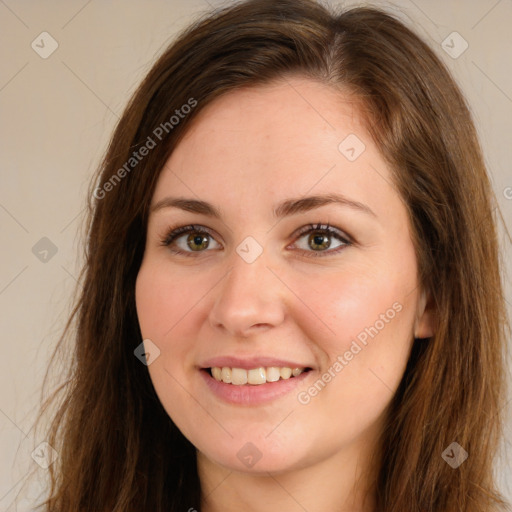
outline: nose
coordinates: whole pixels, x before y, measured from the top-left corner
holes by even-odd
[[[215,300],[209,314],[210,323],[214,328],[223,330],[225,334],[238,338],[246,338],[254,333],[280,325],[284,320],[285,316],[286,288],[267,266],[268,262],[264,252],[252,263],[245,262],[236,252],[230,260],[230,269],[227,275],[215,289],[216,293]]]

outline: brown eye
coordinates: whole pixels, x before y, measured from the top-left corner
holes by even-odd
[[[171,251],[177,254],[191,255],[193,253],[207,252],[206,249],[210,248],[212,241],[219,246],[215,248],[221,247],[220,246],[206,228],[199,226],[189,225],[170,230],[170,232],[166,235],[162,241],[162,245],[168,246]]]
[[[303,254],[310,256],[326,256],[335,254],[341,250],[346,246],[352,245],[350,238],[342,232],[337,229],[332,227],[328,224],[317,224],[307,226],[300,231],[297,237],[298,242],[294,244]],[[332,250],[326,250],[331,248],[334,239],[339,244],[332,247]]]
[[[322,234],[317,232],[309,234],[308,238],[308,242],[309,246],[313,249],[327,249],[330,247],[331,243],[330,239],[330,235]]]
[[[209,245],[209,238],[208,240],[209,235],[201,234],[189,234],[187,238],[187,245],[191,250],[196,251],[200,251],[207,248]]]

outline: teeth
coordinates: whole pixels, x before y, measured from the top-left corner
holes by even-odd
[[[261,367],[248,370],[239,368],[221,367],[212,367],[211,370],[212,375],[217,381],[235,385],[247,385],[245,384],[258,385],[268,382],[275,382],[281,379],[286,380],[292,377],[297,377],[306,370],[302,368],[276,367]]]
[[[232,381],[231,383],[235,385],[243,385],[247,383],[248,379],[248,374],[246,370],[244,369],[236,368],[232,368],[231,377]]]
[[[280,375],[282,379],[286,379],[285,380],[290,378],[292,374],[292,369],[287,367],[282,367],[284,368],[280,368]]]
[[[227,367],[223,367],[220,374],[219,373],[219,378],[216,380],[221,380],[226,383],[231,383],[232,381],[232,375],[231,368]],[[213,367],[212,370],[213,372]]]
[[[258,384],[262,384],[266,382],[266,372],[265,368],[258,368],[256,369],[252,369],[247,372],[248,377],[247,378],[247,382],[250,384],[256,385]]]
[[[217,367],[212,367],[211,372],[212,370],[212,375],[217,381],[224,380],[221,375],[222,373],[221,369]]]
[[[279,380],[280,378],[280,369],[277,367],[268,367],[266,370],[266,381],[269,382],[274,382]]]

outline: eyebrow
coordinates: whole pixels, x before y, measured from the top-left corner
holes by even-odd
[[[357,201],[352,200],[342,195],[330,193],[323,195],[316,195],[286,200],[280,203],[273,208],[273,214],[274,218],[280,218],[306,212],[325,205],[332,204],[338,204],[369,215],[377,218],[376,214],[366,205]],[[177,208],[194,213],[201,214],[215,218],[222,218],[220,211],[213,205],[205,201],[187,198],[177,197],[166,197],[153,205],[150,209],[151,213],[155,212],[164,208]]]

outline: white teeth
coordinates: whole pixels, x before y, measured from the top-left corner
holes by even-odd
[[[227,367],[223,367],[221,373],[221,377],[217,380],[221,380],[226,383],[231,383],[232,381],[232,377],[231,368]],[[212,370],[213,372],[213,367]]]
[[[277,367],[268,367],[266,370],[266,381],[269,382],[274,382],[279,380],[280,378],[280,369]]]
[[[282,367],[284,368],[280,368],[280,375],[282,379],[286,379],[285,380],[290,378],[292,374],[292,369],[287,367]]]
[[[278,367],[260,367],[248,370],[239,368],[221,367],[211,367],[211,374],[217,381],[235,385],[259,385],[268,382],[276,382],[281,379],[286,380],[292,377],[297,377],[306,370],[302,368]]]
[[[257,384],[262,384],[266,382],[266,369],[261,367],[256,369],[251,369],[247,372],[248,374],[247,382],[254,385]]]
[[[243,385],[247,383],[248,379],[248,375],[246,370],[244,369],[236,368],[232,368],[231,377],[232,382],[231,383],[235,385]]]

